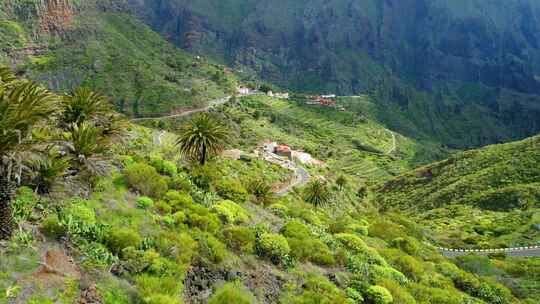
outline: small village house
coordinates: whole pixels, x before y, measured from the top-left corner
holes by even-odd
[[[285,157],[291,160],[293,159],[292,154],[292,149],[289,147],[285,145],[280,145],[275,148],[275,152],[277,155]]]

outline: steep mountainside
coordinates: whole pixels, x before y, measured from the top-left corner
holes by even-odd
[[[91,1],[55,0],[33,1],[12,0],[0,2],[0,63],[4,62],[16,67],[18,73],[46,84],[49,88],[59,91],[66,91],[82,84],[101,91],[114,98],[116,105],[122,112],[135,116],[155,115],[203,103],[207,100],[228,94],[234,90],[236,82],[234,78],[224,67],[211,63],[204,59],[194,57],[168,43],[160,36],[128,13],[122,1],[95,0]]]
[[[376,199],[383,209],[395,208],[427,223],[432,223],[437,236],[443,240],[462,246],[470,245],[497,246],[509,246],[517,244],[533,244],[540,241],[540,135],[520,142],[489,146],[485,148],[457,154],[446,160],[418,169],[375,187]]]
[[[462,146],[475,146],[529,136],[540,130],[540,107],[538,75],[540,71],[540,6],[537,1],[527,0],[496,1],[470,0],[374,0],[364,1],[342,0],[322,1],[270,0],[206,0],[198,1],[176,0],[129,0],[131,8],[156,30],[178,45],[194,53],[210,55],[245,72],[260,75],[266,79],[297,90],[346,94],[372,91],[378,89],[387,93],[381,101],[396,104],[409,113],[409,117],[424,115],[431,121],[443,121],[455,125],[468,115],[482,119],[486,116],[495,122],[486,127],[481,124],[472,129],[460,125],[454,134],[454,127],[435,127],[428,122],[418,122],[418,127],[451,145]],[[501,133],[505,125],[509,131]]]

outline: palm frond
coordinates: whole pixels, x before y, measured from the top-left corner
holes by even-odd
[[[30,184],[34,186],[39,193],[48,193],[55,181],[67,174],[70,164],[69,158],[60,154],[57,150],[48,147],[46,150],[27,159],[26,164],[29,171],[30,180]]]
[[[177,142],[180,152],[190,159],[198,161],[204,165],[209,155],[216,155],[224,149],[226,142],[229,137],[229,132],[225,125],[221,123],[208,113],[203,113],[199,114],[181,128],[180,136]]]
[[[112,107],[107,98],[100,94],[92,91],[85,87],[79,87],[70,95],[63,96],[62,102],[63,108],[62,121],[65,125],[78,124],[98,119],[111,112],[112,111]]]

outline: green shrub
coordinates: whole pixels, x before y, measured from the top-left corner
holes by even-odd
[[[305,225],[301,222],[297,220],[292,220],[282,227],[280,232],[286,237],[291,238],[307,238],[311,237],[311,233],[307,226]]]
[[[351,224],[346,227],[346,231],[358,234],[364,236],[368,236],[368,227],[360,224]]]
[[[85,223],[88,225],[93,225],[97,223],[96,215],[93,209],[83,205],[80,203],[74,201],[72,206],[62,210],[62,215],[65,217],[72,217],[73,221]]]
[[[377,281],[377,285],[381,286],[387,289],[392,295],[395,303],[404,304],[416,304],[416,301],[412,295],[408,292],[406,288],[401,286],[393,280],[387,279],[384,279]],[[437,302],[430,302],[433,303],[439,303]]]
[[[110,233],[107,237],[106,243],[108,247],[114,254],[119,255],[121,254],[123,249],[130,247],[138,248],[142,244],[142,239],[138,232],[128,228],[121,228],[117,229],[111,229]]]
[[[123,249],[122,254],[123,258],[122,263],[123,268],[130,272],[132,274],[138,274],[142,273],[148,269],[156,258],[159,257],[159,253],[153,250],[145,251],[137,249],[133,247],[128,247]]]
[[[243,185],[237,180],[225,179],[218,182],[214,185],[216,192],[222,197],[228,200],[231,200],[235,202],[244,202],[248,200],[249,194]]]
[[[173,214],[173,216],[174,219],[176,224],[181,224],[185,222],[187,218],[185,213],[180,211],[177,212]]]
[[[360,253],[368,251],[369,248],[361,238],[353,234],[341,233],[340,234],[336,234],[335,237],[344,247],[350,250],[354,253]]]
[[[238,283],[228,283],[224,285],[224,286],[217,290],[215,294],[209,300],[208,304],[250,304],[254,303],[255,299],[253,295],[248,291],[247,291],[245,287]]]
[[[195,257],[197,252],[198,246],[198,242],[192,238],[189,234],[185,233],[179,233],[175,231],[160,231],[162,232],[155,237],[155,244],[156,248],[163,257],[167,257],[172,259],[180,264],[188,264],[192,262],[194,255]],[[177,249],[181,248],[181,250]]]
[[[35,194],[33,190],[27,187],[20,187],[17,191],[16,195],[11,204],[12,212],[14,218],[16,222],[21,222],[31,220],[35,220],[34,209],[37,205],[39,201],[39,197]]]
[[[376,281],[382,279],[390,279],[394,281],[398,282],[403,285],[407,284],[408,280],[404,274],[397,270],[393,268],[388,266],[374,265],[370,265],[370,273],[372,277],[373,280]]]
[[[442,289],[429,287],[414,283],[410,284],[409,288],[412,294],[417,301],[417,303],[426,303],[449,304],[476,303],[485,303],[474,301],[476,302],[465,301],[465,298],[459,293],[455,292],[451,289],[444,290]]]
[[[401,237],[406,237],[405,233],[405,229],[399,225],[389,221],[383,220],[377,220],[373,224],[369,226],[369,235],[371,236],[380,238],[389,241]]]
[[[269,233],[262,233],[258,238],[256,242],[256,250],[259,255],[266,257],[276,264],[282,263],[291,251],[288,243],[286,238],[281,235],[277,234]]]
[[[193,198],[187,193],[182,191],[178,191],[172,190],[173,191],[168,191],[165,196],[165,197],[169,204],[173,209],[173,210],[177,211],[190,206],[193,204]]]
[[[295,258],[301,261],[311,261],[317,264],[324,265],[331,265],[335,264],[335,260],[331,251],[326,244],[319,240],[314,238],[306,225],[297,220],[292,220],[282,227],[281,232],[287,239],[288,242],[291,249],[291,255]]]
[[[205,265],[213,265],[217,263],[220,263],[226,259],[227,253],[225,245],[222,243],[212,235],[208,233],[198,233],[195,237],[195,239],[198,243],[199,261]]]
[[[169,188],[182,191],[189,193],[192,189],[192,185],[190,181],[187,177],[182,174],[176,174],[170,179]]]
[[[178,171],[178,169],[175,163],[170,161],[164,160],[163,159],[158,157],[155,157],[151,159],[150,163],[159,173],[167,175],[172,177],[176,175]]]
[[[213,206],[211,210],[216,213],[223,222],[227,224],[245,223],[249,221],[249,214],[239,205],[234,202],[229,200],[225,200],[220,202]]]
[[[402,255],[393,260],[393,265],[408,277],[418,282],[425,271],[424,267],[422,263],[416,259],[408,255]]]
[[[60,223],[57,215],[51,215],[44,220],[41,225],[41,232],[48,238],[56,240],[63,236],[67,233],[66,229]]]
[[[399,237],[401,238],[396,238],[391,241],[391,246],[398,248],[402,250],[410,255],[414,256],[417,255],[420,250],[421,246],[421,244],[415,239],[411,237]]]
[[[136,277],[136,287],[145,304],[181,304],[182,302],[178,296],[180,293],[182,288],[182,284],[176,276],[153,276],[148,274],[144,274]]]
[[[170,227],[176,225],[176,221],[174,217],[170,215],[166,215],[162,217],[161,216],[161,221],[166,225]]]
[[[267,208],[272,212],[272,213],[280,217],[285,217],[287,214],[289,210],[287,206],[281,204],[275,203],[277,204],[273,204]]]
[[[393,298],[391,293],[385,288],[381,286],[373,285],[366,290],[366,294],[365,295],[367,300],[372,304],[388,304],[393,303]]]
[[[140,197],[136,200],[138,207],[145,209],[148,209],[153,207],[154,206],[154,202],[151,198],[144,196]]]
[[[233,226],[225,229],[223,233],[226,244],[233,250],[240,251],[246,253],[254,253],[254,248],[256,236],[253,230],[247,227]]]
[[[307,279],[302,286],[303,290],[301,294],[288,297],[283,303],[302,304],[330,303],[343,304],[353,304],[352,300],[348,299],[346,293],[338,288],[325,277],[309,274]]]
[[[146,164],[141,163],[137,163],[124,168],[124,174],[128,182],[131,187],[139,191],[144,195],[149,196],[156,198],[162,197],[168,190],[167,179],[158,174],[155,168]]]
[[[303,261],[310,261],[316,264],[330,266],[335,264],[335,260],[331,251],[326,244],[319,240],[309,237],[305,238],[287,238],[287,240],[291,249],[291,255],[298,260]]]
[[[172,212],[172,208],[167,202],[163,200],[160,200],[155,203],[155,208],[159,213],[164,214],[168,214]]]

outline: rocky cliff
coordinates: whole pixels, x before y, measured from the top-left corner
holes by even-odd
[[[264,76],[309,89],[309,85],[298,81],[297,76],[306,72],[323,80],[323,86],[345,94],[361,91],[366,88],[369,74],[375,73],[372,61],[395,72],[402,78],[409,78],[422,88],[430,88],[441,81],[457,81],[481,83],[485,85],[510,88],[523,92],[539,92],[535,74],[540,74],[540,4],[531,0],[500,0],[494,1],[472,0],[335,0],[329,1],[311,0],[307,1],[287,0],[274,1],[266,0],[204,0],[200,1],[174,0],[130,0],[132,6],[158,30],[181,46],[195,52],[216,53],[231,64],[246,65]]]

